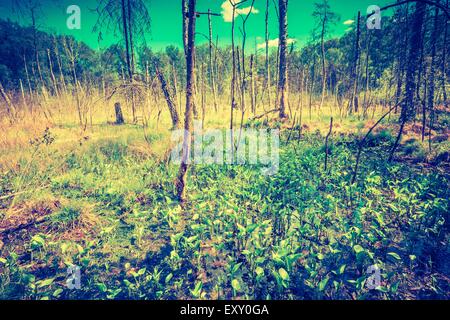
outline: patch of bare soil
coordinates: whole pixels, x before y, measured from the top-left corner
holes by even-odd
[[[31,203],[24,204],[11,210],[11,213],[1,220],[0,221],[0,236],[22,229],[29,227],[42,222],[46,220],[48,216],[58,209],[61,205],[60,200],[47,201],[49,200],[42,200]]]

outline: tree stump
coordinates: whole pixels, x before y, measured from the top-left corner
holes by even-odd
[[[119,102],[116,102],[114,106],[115,107],[115,111],[116,119],[115,124],[119,125],[124,124],[124,120],[122,111],[121,106]]]

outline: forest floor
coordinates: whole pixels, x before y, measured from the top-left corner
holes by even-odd
[[[0,168],[0,299],[182,299],[193,298],[216,299],[450,299],[449,186],[448,132],[433,133],[432,153],[428,152],[428,138],[421,142],[419,125],[409,125],[393,163],[387,161],[389,150],[395,140],[397,125],[389,121],[384,123],[370,136],[363,154],[356,183],[350,184],[358,141],[375,122],[351,117],[335,120],[329,147],[328,169],[324,168],[324,143],[330,116],[305,119],[301,138],[298,127],[270,120],[270,127],[281,128],[279,170],[272,176],[261,175],[260,165],[196,165],[191,168],[188,179],[189,203],[182,208],[175,197],[174,181],[179,167],[167,161],[171,135],[166,126],[147,128],[145,140],[142,126],[128,124],[120,126],[100,122],[80,135],[78,126],[67,123],[30,125],[2,129]],[[81,267],[81,288],[72,290],[66,286],[67,268],[74,265]],[[381,268],[380,282],[373,290],[368,287],[368,268],[374,264]],[[226,128],[226,121],[208,120],[205,127]],[[265,127],[264,121],[252,121],[245,126]],[[442,116],[442,128],[448,128],[448,119]]]

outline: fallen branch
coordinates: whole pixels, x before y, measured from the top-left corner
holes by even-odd
[[[352,185],[355,182],[358,168],[361,154],[362,153],[362,149],[366,141],[366,140],[370,134],[379,123],[397,107],[404,102],[403,101],[403,100],[393,106],[372,126],[360,142],[359,141],[358,147],[358,151],[357,155],[356,162],[351,182]]]
[[[278,112],[279,110],[279,108],[275,108],[277,109],[273,109],[266,112],[260,115],[256,116],[255,116],[249,120],[251,120],[251,121],[259,119],[269,114],[274,112]]]

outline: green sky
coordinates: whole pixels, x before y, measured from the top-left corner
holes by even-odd
[[[98,48],[97,34],[91,31],[98,17],[95,11],[97,1],[89,0],[40,0],[41,9],[38,15],[39,28],[43,30],[72,35],[94,48]],[[144,0],[148,7],[152,21],[152,29],[147,35],[147,44],[156,50],[159,50],[170,44],[181,46],[181,0]],[[312,14],[316,0],[290,0],[288,17],[289,23],[289,38],[294,39],[299,46],[308,41],[315,22]],[[364,14],[368,6],[374,4],[382,6],[394,0],[329,0],[330,8],[340,16],[340,20],[333,29],[333,35],[342,34],[350,27],[343,22],[353,19],[359,10]],[[265,0],[255,0],[255,8],[259,12],[250,15],[247,25],[248,43],[249,47],[254,47],[255,43],[263,43],[264,29]],[[231,23],[225,21],[224,16],[213,18],[214,37],[219,35],[219,42],[223,45],[230,44],[231,32]],[[77,4],[81,9],[81,30],[69,30],[66,26],[66,8],[72,4]],[[22,18],[19,13],[12,10],[11,4],[12,0],[0,0],[0,18],[9,18],[15,21],[19,20],[22,24],[30,24],[29,17]],[[198,11],[206,11],[209,7],[213,12],[221,13],[224,0],[198,0]],[[208,34],[207,18],[203,16],[198,19],[197,33],[197,43],[205,42],[204,34]],[[278,36],[276,14],[274,9],[273,0],[271,0],[271,9],[270,38],[275,40]],[[103,36],[104,40],[100,44],[101,48],[120,41],[120,36],[110,32],[109,34],[104,32]],[[236,34],[239,39],[241,34],[237,28]],[[241,25],[241,19],[237,18],[237,25]],[[247,0],[249,6],[251,0]]]

